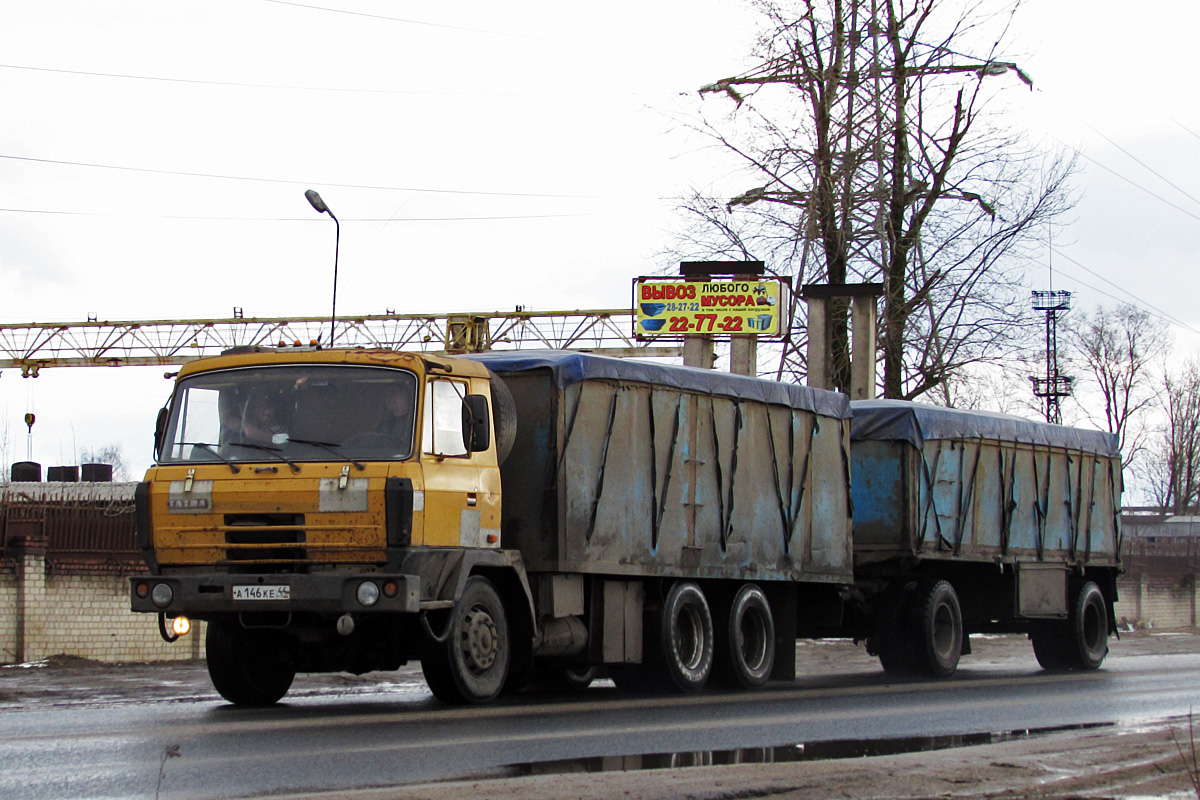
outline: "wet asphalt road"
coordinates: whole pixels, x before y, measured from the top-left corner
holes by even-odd
[[[197,671],[191,668],[175,693],[146,689],[144,703],[135,684],[90,700],[85,692],[59,705],[39,701],[38,680],[53,681],[50,674],[0,675],[0,686],[17,699],[0,705],[0,798],[66,798],[239,797],[289,791],[343,789],[515,772],[511,765],[585,757],[736,749],[821,741],[998,732],[1094,723],[1134,723],[1184,715],[1200,704],[1200,637],[1116,643],[1102,671],[1082,674],[1052,674],[1039,671],[1025,644],[1003,639],[979,644],[952,680],[937,683],[892,681],[868,658],[848,645],[802,647],[806,678],[753,693],[707,692],[699,696],[627,697],[601,684],[574,698],[531,691],[485,708],[446,708],[435,703],[412,672],[384,683],[300,690],[283,705],[267,710],[235,710],[195,683]],[[25,695],[10,690],[20,682],[28,687]]]

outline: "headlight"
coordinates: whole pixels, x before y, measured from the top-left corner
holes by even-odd
[[[169,585],[162,583],[155,584],[151,592],[151,598],[154,604],[161,608],[167,607],[173,601],[173,591]]]
[[[377,602],[380,596],[380,592],[378,587],[374,582],[367,581],[362,583],[358,586],[356,594],[358,602],[364,606],[372,606]]]
[[[191,623],[188,618],[180,616],[181,617],[176,617],[171,620],[171,628],[173,633],[177,636],[183,636],[190,632],[191,628]]]

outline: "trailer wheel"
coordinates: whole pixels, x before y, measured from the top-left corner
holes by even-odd
[[[771,673],[775,656],[775,631],[771,610],[764,592],[756,584],[744,584],[737,591],[726,614],[721,615],[717,644],[718,661],[714,671],[724,683],[745,688],[755,688],[765,684]]]
[[[661,618],[661,645],[667,675],[674,686],[685,693],[697,691],[704,686],[712,669],[714,658],[714,628],[708,604],[702,591],[696,584],[688,581],[681,581],[672,585],[664,602]]]
[[[484,703],[495,698],[504,687],[511,656],[511,645],[506,614],[503,604],[493,584],[485,577],[476,575],[469,578],[458,601],[452,611],[444,641],[427,641],[421,659],[423,676],[435,697],[447,704]]]
[[[910,635],[908,627],[908,609],[917,585],[913,581],[903,584],[891,586],[876,602],[874,630],[867,642],[868,653],[878,656],[885,672],[891,677],[909,677],[915,672],[910,650]]]
[[[209,623],[206,636],[206,655],[208,672],[214,687],[223,698],[235,705],[257,707],[273,705],[285,695],[293,682],[296,672],[288,656],[286,639],[279,631],[265,630],[248,631],[233,621],[215,620]]]
[[[1105,600],[1101,591],[1095,583],[1089,581],[1082,586],[1071,609],[1067,622],[1066,650],[1068,666],[1075,669],[1092,670],[1099,668],[1108,653],[1108,618]]]
[[[956,670],[963,647],[963,629],[961,608],[955,591],[949,582],[941,580],[919,583],[909,602],[909,620],[910,642],[913,666],[920,673],[931,677],[942,678],[952,675]]]

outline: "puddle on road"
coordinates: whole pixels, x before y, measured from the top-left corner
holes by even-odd
[[[1116,727],[1111,723],[1085,724],[999,732],[860,740],[837,740],[724,750],[590,757],[508,765],[503,771],[510,777],[580,773],[631,771],[746,764],[786,763],[895,755],[983,745],[1037,737],[1062,732]]]

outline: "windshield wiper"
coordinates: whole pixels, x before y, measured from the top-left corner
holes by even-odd
[[[328,442],[298,438],[290,438],[288,442],[319,447],[343,459],[347,460],[356,467],[360,471],[365,470],[365,466],[353,458],[345,455],[335,448],[342,446],[338,443]]]
[[[201,447],[220,461],[228,465],[234,474],[240,473],[240,468],[229,459],[220,454],[213,444],[204,442],[179,442],[178,446],[184,446]]]
[[[266,452],[274,456],[288,465],[294,473],[298,473],[302,470],[297,464],[282,455],[281,448],[257,443],[237,441],[228,442],[233,447],[241,447]]]

